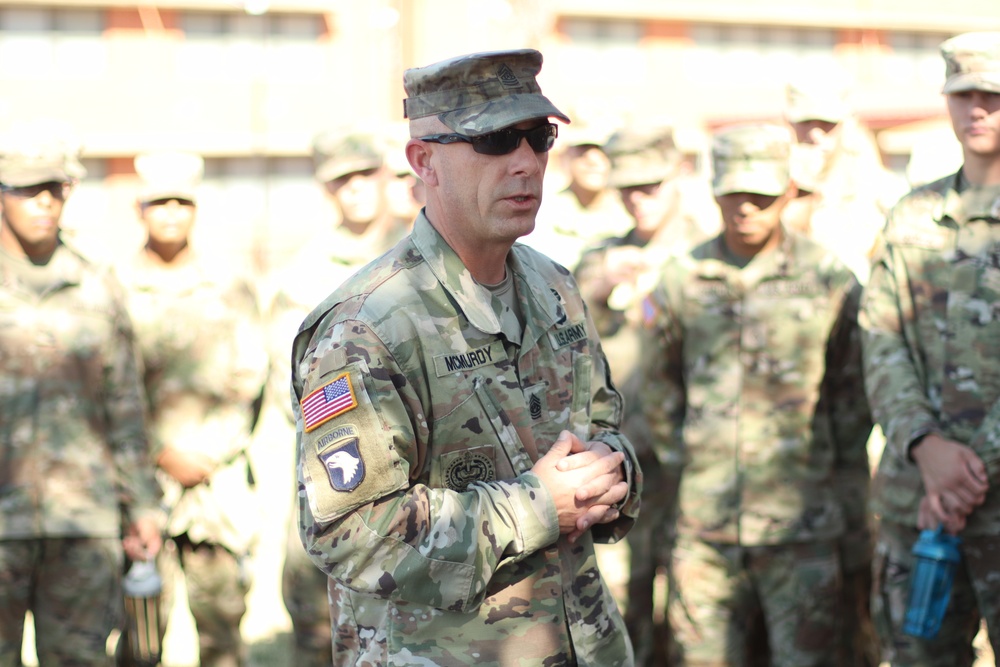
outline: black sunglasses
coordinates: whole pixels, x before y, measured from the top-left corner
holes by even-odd
[[[11,186],[4,184],[0,184],[0,191],[10,194],[15,197],[21,199],[32,199],[38,196],[43,192],[48,191],[53,198],[63,200],[68,197],[73,186],[73,182],[66,182],[50,181],[42,183],[24,186]]]
[[[419,137],[420,140],[434,143],[447,144],[459,142],[471,143],[474,151],[481,154],[497,156],[511,153],[517,149],[522,138],[526,139],[530,147],[537,153],[544,153],[551,149],[558,134],[558,127],[552,123],[547,123],[533,128],[527,129],[506,128],[489,133],[473,137],[457,134],[437,134]]]

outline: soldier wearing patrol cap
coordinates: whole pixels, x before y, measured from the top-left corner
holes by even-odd
[[[55,124],[39,122],[13,128],[0,139],[0,404],[2,431],[0,438],[0,596],[0,664],[20,664],[25,612],[33,614],[39,664],[106,665],[108,636],[120,625],[123,611],[121,585],[123,546],[131,558],[152,557],[160,547],[159,496],[149,460],[143,397],[138,374],[132,328],[117,281],[66,245],[59,234],[64,204],[76,180],[84,175],[77,146]]]
[[[821,246],[782,227],[779,215],[796,192],[790,182],[790,132],[775,125],[743,125],[722,129],[713,139],[713,190],[723,218],[723,233],[683,255],[672,256],[664,265],[651,292],[637,309],[643,323],[640,354],[647,381],[642,403],[660,459],[684,461],[677,503],[677,534],[668,611],[680,658],[685,665],[744,664],[751,618],[763,611],[773,666],[792,667],[838,665],[841,639],[838,633],[840,580],[839,539],[846,527],[839,496],[840,470],[863,455],[871,424],[863,394],[857,309],[861,290],[851,271]]]
[[[164,579],[163,604],[167,611],[176,599],[174,583],[183,572],[188,602],[197,630],[201,665],[228,666],[245,665],[246,655],[239,629],[249,585],[248,563],[260,524],[247,449],[255,422],[267,371],[264,331],[250,282],[190,244],[204,162],[199,155],[180,152],[160,152],[136,156],[135,166],[141,182],[137,200],[138,215],[147,235],[143,247],[116,267],[124,284],[140,350],[158,473],[169,515],[166,532],[168,537],[157,563]],[[169,613],[160,613],[162,641]],[[126,651],[120,663],[132,664]]]
[[[621,538],[635,519],[642,478],[629,442],[617,431],[622,409],[595,331],[573,278],[562,266],[515,240],[532,230],[540,202],[543,175],[558,129],[548,118],[569,119],[543,96],[536,80],[543,58],[536,50],[470,54],[404,72],[405,108],[412,134],[405,153],[427,190],[427,203],[406,240],[346,281],[306,318],[294,343],[292,381],[298,428],[300,533],[311,559],[329,576],[335,664],[507,665],[517,663],[600,666],[633,664],[632,650],[619,612],[597,569],[592,542]]]
[[[891,210],[883,233],[885,248],[869,280],[862,317],[867,392],[875,415],[886,435],[886,449],[875,478],[874,509],[880,515],[872,606],[886,658],[894,665],[969,666],[975,658],[972,642],[984,618],[995,655],[1000,653],[1000,475],[1000,387],[995,379],[1000,368],[997,355],[1000,321],[993,313],[998,299],[998,248],[1000,244],[1000,32],[975,32],[955,36],[941,45],[946,77],[943,89],[952,125],[965,159],[958,172],[913,190]],[[951,588],[951,601],[937,636],[929,640],[903,634],[903,622],[914,561],[911,550],[920,530],[939,526],[961,537],[961,559]]]
[[[626,415],[622,428],[636,449],[647,480],[656,479],[656,483],[646,485],[644,514],[628,537],[629,566],[626,620],[636,651],[637,664],[653,664],[668,653],[669,627],[654,628],[654,581],[658,571],[668,569],[672,540],[672,524],[669,513],[674,504],[680,468],[679,462],[662,462],[655,455],[640,404],[644,392],[638,352],[638,323],[626,317],[636,303],[651,287],[658,267],[672,254],[688,250],[718,233],[718,219],[701,220],[690,213],[677,182],[682,172],[682,155],[675,143],[672,125],[649,121],[626,126],[613,133],[603,148],[610,156],[610,185],[616,189],[632,224],[627,232],[586,249],[574,273],[597,325],[611,367],[612,377],[625,397]]]

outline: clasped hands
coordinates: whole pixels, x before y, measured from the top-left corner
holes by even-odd
[[[561,535],[568,535],[569,542],[574,542],[593,525],[612,522],[618,518],[620,512],[614,507],[626,498],[629,490],[623,466],[625,454],[612,449],[605,443],[596,441],[584,442],[568,431],[563,431],[548,452],[535,463],[532,470],[541,480],[555,502]]]
[[[989,486],[986,466],[980,457],[968,446],[933,433],[926,436],[911,449],[911,455],[921,471],[926,493],[921,500],[918,515],[918,527],[922,529],[932,529],[941,524],[947,532],[954,535],[965,528],[967,517],[984,502]]]

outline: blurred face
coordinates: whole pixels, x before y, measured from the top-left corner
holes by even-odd
[[[155,245],[170,246],[182,245],[187,242],[194,223],[196,210],[194,202],[186,199],[161,199],[142,204],[140,209],[142,218],[147,228],[147,234],[150,242]]]
[[[716,196],[716,201],[720,209],[724,225],[724,239],[731,252],[743,258],[751,257],[766,249],[770,249],[780,241],[780,216],[785,206],[792,197],[794,190],[778,196],[738,192]]]
[[[71,184],[53,181],[34,185],[13,187],[3,186],[0,190],[0,205],[2,209],[2,226],[0,230],[0,244],[14,256],[25,256],[36,261],[49,257],[57,245],[59,226],[64,204],[71,190]]]
[[[382,169],[371,169],[344,175],[326,184],[327,190],[339,207],[344,222],[348,224],[366,225],[372,222],[382,214],[385,204],[385,175]]]
[[[1000,94],[976,90],[953,93],[946,95],[949,113],[955,135],[962,146],[967,161],[976,158],[995,160],[1000,158]]]
[[[677,190],[669,181],[659,183],[631,186],[623,188],[619,190],[624,207],[634,220],[636,230],[642,239],[649,240],[669,218],[676,205],[678,196]]]
[[[572,181],[585,190],[593,192],[598,192],[606,187],[610,169],[610,161],[600,147],[593,145],[570,146],[566,151],[567,163],[567,171]]]
[[[439,203],[434,213],[440,213],[440,220],[432,220],[447,227],[447,236],[471,246],[486,244],[509,244],[532,231],[542,197],[542,183],[548,159],[548,152],[535,152],[522,137],[516,149],[507,155],[489,155],[476,153],[470,143],[433,144],[431,163],[437,175],[437,186],[433,195]],[[530,129],[547,123],[546,117],[515,124],[516,129]]]

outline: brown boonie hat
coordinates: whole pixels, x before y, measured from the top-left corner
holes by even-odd
[[[973,90],[1000,93],[1000,31],[985,31],[960,34],[942,43],[940,50],[946,66],[946,81],[942,90],[944,94]]]
[[[772,196],[779,196],[788,190],[790,178],[790,155],[792,140],[790,132],[787,128],[766,124],[750,124],[729,127],[721,130],[713,136],[712,149],[713,175],[713,195],[718,196],[738,192],[754,193]]]
[[[204,162],[202,157],[196,154],[184,152],[159,152],[138,155],[134,160],[134,166],[142,184],[137,198],[140,204],[169,199],[187,200],[193,202],[197,201],[197,190],[204,172]]]
[[[383,163],[384,146],[374,135],[363,133],[353,133],[341,131],[330,131],[319,134],[314,140],[312,145],[316,179],[324,184],[346,175],[367,170],[380,168]]]
[[[0,183],[16,187],[34,185],[51,181],[68,182],[83,178],[87,171],[79,161],[81,146],[71,137],[68,129],[55,121],[40,120],[14,126],[0,137]]]
[[[404,117],[411,119],[435,116],[456,133],[471,137],[493,132],[530,119],[555,117],[569,124],[569,118],[552,104],[542,93],[536,79],[542,64],[542,53],[532,49],[475,53],[456,57],[423,67],[404,71],[404,88],[408,97],[404,101]]]
[[[611,162],[609,185],[616,188],[622,188],[659,183],[675,175],[678,166],[683,158],[675,143],[673,128],[667,125],[643,126],[630,125],[615,132],[603,147]]]

